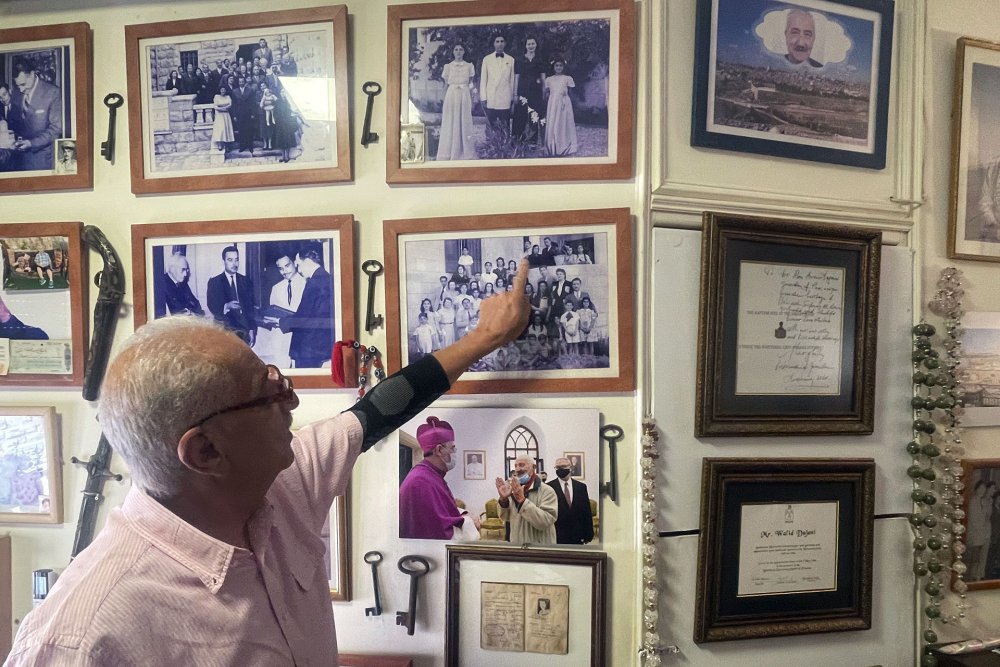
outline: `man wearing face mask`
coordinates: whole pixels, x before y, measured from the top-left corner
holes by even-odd
[[[511,544],[556,544],[556,532],[555,525],[558,514],[558,503],[556,493],[535,474],[536,468],[534,459],[526,455],[519,455],[515,461],[515,475],[506,481],[496,477],[496,486],[499,494],[500,518],[510,523],[510,535],[509,540]]]
[[[584,483],[571,478],[572,464],[568,458],[561,457],[555,460],[555,471],[558,478],[547,483],[555,492],[558,502],[558,518],[555,525],[558,544],[586,544],[594,539],[593,520],[587,487]]]
[[[454,431],[449,423],[432,416],[417,428],[417,440],[424,454],[423,460],[414,465],[401,485],[399,493],[399,521],[401,538],[409,538],[472,541],[478,539],[479,520],[458,506],[444,478],[446,474],[456,466],[458,458],[456,451]]]

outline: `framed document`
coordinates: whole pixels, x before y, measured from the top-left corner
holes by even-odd
[[[873,459],[759,459],[707,458],[703,462],[698,584],[694,640],[704,642],[866,629],[871,626],[872,598],[872,566],[875,464]]]
[[[473,665],[485,667],[499,667],[517,661],[545,664],[600,666],[604,664],[606,553],[600,552],[564,551],[447,545],[448,571],[446,650],[446,666]]]
[[[709,436],[871,433],[874,427],[874,391],[880,255],[880,232],[861,229],[704,213],[696,414],[696,436]]]

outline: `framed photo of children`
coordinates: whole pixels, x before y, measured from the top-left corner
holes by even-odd
[[[385,254],[388,360],[390,372],[461,338],[477,326],[481,302],[512,289],[519,262],[524,258],[530,267],[525,291],[533,309],[528,327],[519,338],[474,363],[451,388],[454,393],[517,393],[596,391],[627,391],[634,388],[631,220],[628,208],[395,220],[385,221],[383,228]]]
[[[333,342],[354,336],[353,216],[329,216],[132,225],[132,247],[135,324],[173,315],[187,315],[213,319],[246,342],[263,362],[276,366],[300,388],[333,388],[330,370]]]
[[[965,524],[966,530],[964,559],[967,569],[963,577],[970,590],[979,590],[1000,588],[1000,459],[963,459],[963,464],[965,486],[964,497]]]
[[[132,192],[137,194],[324,183],[353,180],[349,137],[347,55],[347,10],[342,4],[304,9],[203,18],[126,26]]]
[[[630,0],[509,0],[501,5],[488,2],[448,2],[388,6],[387,177],[388,183],[424,183],[593,180],[627,179],[632,176],[634,78],[635,74],[634,3]]]
[[[92,134],[91,31],[87,22],[44,26],[0,29],[0,194],[90,188],[93,184],[92,159]]]
[[[61,523],[63,514],[62,499],[62,461],[56,412],[54,407],[0,407],[0,458],[4,463],[0,476],[0,523]]]
[[[13,223],[0,226],[0,252],[3,262],[3,276],[0,291],[0,386],[82,386],[88,340],[87,291],[84,280],[87,272],[87,256],[81,241],[82,223]]]
[[[877,169],[885,168],[894,9],[893,0],[698,0],[694,94],[691,145]]]

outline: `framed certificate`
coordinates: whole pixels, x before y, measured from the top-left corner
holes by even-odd
[[[703,462],[698,584],[694,639],[697,643],[824,632],[868,629],[871,625],[872,595],[872,565],[875,463],[873,459],[758,459],[708,458]]]
[[[874,424],[874,396],[880,253],[880,233],[872,230],[704,213],[696,414],[696,436],[708,436],[873,433]]]

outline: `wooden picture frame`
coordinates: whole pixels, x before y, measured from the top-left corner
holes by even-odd
[[[769,0],[698,0],[691,145],[875,169],[885,168],[890,88],[894,10],[893,0],[794,0],[777,5]]]
[[[335,388],[329,370],[332,342],[355,337],[354,220],[352,215],[322,216],[142,224],[132,226],[132,252],[135,326],[175,313],[215,318],[253,345],[255,353],[264,361],[279,367],[299,388]],[[308,320],[329,319],[331,324],[329,339],[295,342],[295,331],[315,328],[293,320],[300,306],[315,302],[318,309]],[[240,308],[227,309],[227,299],[232,300],[223,255],[231,255],[234,246],[238,265],[236,290]],[[306,295],[306,276],[315,263],[330,276],[314,273],[325,279]],[[296,256],[311,252],[321,261],[304,263],[298,270]],[[331,296],[328,306],[323,292],[328,288]]]
[[[219,16],[125,26],[132,192],[137,194],[315,184],[351,181],[353,177],[348,96],[350,91],[347,62],[347,8],[342,4],[301,9]],[[252,67],[265,61],[280,68],[276,77],[266,74],[254,83],[278,89],[269,111],[250,86],[239,87],[239,80],[227,81],[233,70],[240,76],[240,59],[250,63],[246,75],[255,78]],[[178,66],[188,64],[203,71],[204,83],[171,76]],[[229,83],[239,89],[226,100],[215,96],[216,78],[220,87]],[[298,131],[310,135],[307,141],[297,136]],[[218,69],[211,61],[223,63]]]
[[[991,515],[1000,511],[997,506],[1000,501],[1000,459],[962,459],[964,486],[962,509],[965,513],[964,524],[966,531],[962,538],[967,548],[963,556],[967,569],[963,577],[970,591],[1000,588],[1000,535],[993,535],[991,528]],[[988,540],[983,541],[984,533]]]
[[[92,36],[89,24],[80,22],[44,26],[8,28],[0,31],[0,80],[8,85],[9,105],[0,96],[0,120],[4,124],[0,133],[0,193],[22,194],[28,192],[85,189],[93,187],[93,131]],[[17,70],[23,65],[35,68],[34,74],[28,73],[19,76],[27,90],[21,92]],[[23,102],[29,88],[29,105]]]
[[[387,183],[519,182],[630,179],[633,173],[635,74],[635,4],[630,0],[509,0],[501,6],[490,2],[444,2],[388,6]],[[507,47],[491,77],[484,77],[482,63],[494,53],[494,38],[502,32]],[[426,126],[418,153],[405,143],[419,125]],[[455,42],[463,44],[465,65],[450,67]],[[530,37],[536,40],[535,58],[528,65],[524,47]],[[601,80],[602,101],[593,101],[586,89]],[[562,61],[562,78],[553,78],[546,87],[545,78],[556,74],[554,60]],[[524,80],[515,88],[514,69],[525,67]],[[535,85],[524,83],[533,76]],[[444,92],[451,83],[451,96]]]
[[[867,629],[872,625],[872,569],[874,525],[875,462],[871,459],[771,459],[705,458],[702,469],[702,494],[694,639],[697,643]],[[801,560],[776,575],[773,563],[775,549],[780,549],[782,561]]]
[[[87,298],[89,293],[87,277],[88,254],[81,238],[83,225],[77,221],[51,223],[11,223],[0,226],[0,253],[3,257],[3,275],[0,299],[4,313],[0,313],[0,361],[0,387],[24,386],[69,387],[82,386],[89,343]]]
[[[532,664],[548,665],[547,653],[560,660],[559,664],[601,666],[605,664],[607,555],[603,552],[454,545],[447,545],[448,575],[445,665],[449,667],[472,664],[489,667],[509,664],[513,654],[532,658]],[[523,632],[522,652],[506,647],[483,648],[484,638],[497,635],[490,632],[489,609],[484,610],[483,584],[499,585],[517,591],[524,603],[522,620],[528,630]],[[533,600],[541,595],[537,590],[566,588],[569,603],[564,611],[556,603],[551,606],[554,618],[562,611],[568,612],[568,624],[579,631],[558,633],[563,618],[543,619],[539,625],[548,625],[556,639],[565,641],[564,645],[528,646],[534,643],[528,617],[535,607]],[[515,624],[513,609],[504,622]]]
[[[512,257],[501,274],[494,271],[493,292],[516,267],[527,246],[539,251],[530,258],[528,282],[535,286],[566,274],[561,286],[569,291],[576,280],[581,281],[578,302],[587,297],[595,313],[588,330],[581,317],[574,338],[594,338],[589,347],[564,348],[551,336],[563,334],[558,319],[566,308],[539,300],[535,312],[546,313],[536,335],[537,347],[528,347],[534,323],[534,313],[525,337],[476,362],[452,387],[452,393],[517,393],[603,391],[630,391],[635,385],[632,286],[631,218],[627,208],[392,220],[383,222],[386,281],[387,356],[390,373],[422,356],[421,349],[441,347],[461,335],[460,324],[475,314],[459,315],[454,303],[474,294],[448,288],[456,318],[454,336],[448,335],[446,323],[439,325],[437,343],[416,329],[420,322],[419,309],[432,298],[443,301],[446,286],[440,279],[470,271],[474,280],[477,267],[484,278],[494,264],[488,258]],[[554,252],[567,246],[578,252],[567,255]],[[580,356],[571,369],[569,355],[575,352]],[[472,246],[468,256],[461,253],[461,246]],[[542,245],[553,252],[542,255]],[[431,304],[436,313],[443,304]],[[533,370],[528,367],[538,357]]]
[[[0,407],[0,451],[5,459],[17,463],[9,469],[5,469],[3,482],[13,489],[9,504],[0,504],[0,523],[62,524],[63,518],[62,477],[62,459],[56,410],[50,406],[38,407]]]
[[[703,217],[702,266],[695,423],[697,437],[717,436],[819,434],[869,434],[873,432],[881,235],[878,231],[830,225],[735,216],[706,212]]]
[[[1000,43],[962,37],[956,43],[952,123],[952,144],[950,198],[947,250],[948,258],[981,261],[1000,262],[1000,210],[996,202],[998,179],[1000,175],[1000,143],[991,129],[995,125],[997,98],[994,92],[1000,79]]]
[[[350,486],[344,494],[335,498],[329,516],[327,526],[329,533],[326,537],[330,541],[327,549],[330,595],[332,601],[346,602],[351,600],[350,533]]]

